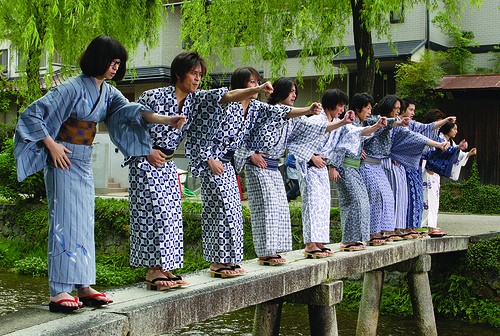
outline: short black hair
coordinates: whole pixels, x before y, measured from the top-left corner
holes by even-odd
[[[415,100],[411,97],[407,97],[403,99],[405,106],[406,107],[407,107],[411,104],[412,104],[416,106],[416,104]],[[405,109],[406,111],[406,108]]]
[[[425,119],[425,123],[430,123],[441,120],[446,118],[446,114],[440,110],[438,109],[432,109],[426,114]]]
[[[268,104],[275,105],[284,100],[288,97],[293,88],[295,88],[297,97],[298,95],[298,89],[296,83],[290,79],[285,77],[281,77],[276,80],[273,84],[273,91],[270,96],[268,100]]]
[[[441,126],[439,130],[439,132],[443,134],[444,135],[450,132],[454,127],[454,126],[458,126],[458,124],[454,122],[447,122],[447,123]]]
[[[378,114],[382,116],[388,117],[391,113],[393,109],[398,101],[399,101],[402,108],[403,104],[401,104],[402,100],[398,97],[394,95],[386,95],[380,100],[375,109],[374,114]]]
[[[247,83],[250,79],[253,75],[255,79],[260,82],[262,80],[261,76],[257,70],[255,68],[251,67],[240,67],[235,70],[232,74],[231,79],[231,88],[232,90],[237,89],[242,89],[247,87]]]
[[[329,89],[324,92],[321,102],[324,109],[331,109],[331,110],[335,109],[338,104],[343,104],[347,105],[349,103],[349,99],[346,93],[338,89]]]
[[[371,104],[373,108],[374,102],[374,101],[373,97],[369,94],[365,92],[361,93],[356,93],[351,99],[349,106],[349,108],[357,113],[359,113],[362,109],[370,104]]]
[[[200,66],[202,71],[202,77],[206,74],[207,68],[205,60],[196,52],[192,51],[188,52],[182,52],[175,57],[172,62],[170,71],[171,73],[170,84],[176,86],[178,79],[184,80],[186,73],[190,71],[193,67]]]
[[[114,59],[120,59],[120,64],[116,73],[113,79],[115,81],[119,81],[123,79],[126,71],[126,63],[128,59],[128,54],[124,46],[117,40],[109,36],[99,36],[94,38],[80,57],[80,68],[85,75],[93,77],[98,77],[104,75]]]

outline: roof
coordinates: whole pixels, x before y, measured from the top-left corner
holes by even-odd
[[[426,40],[410,40],[408,41],[401,41],[393,42],[392,48],[388,43],[377,43],[373,44],[374,54],[376,59],[383,60],[399,58],[405,58],[413,55],[420,49],[425,46]],[[348,46],[333,59],[337,62],[356,61],[356,57],[355,46],[353,45]]]
[[[436,91],[443,91],[466,90],[500,90],[500,74],[488,74],[486,75],[452,75],[443,77],[442,81],[440,86],[436,87]]]

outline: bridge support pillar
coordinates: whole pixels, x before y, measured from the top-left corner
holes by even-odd
[[[356,336],[367,336],[376,335],[379,313],[380,303],[384,274],[384,272],[380,270],[365,272],[364,277],[363,288],[358,316],[356,332]]]
[[[420,331],[420,334],[424,336],[438,336],[437,331],[434,313],[428,274],[428,270],[430,270],[430,255],[423,255],[415,259],[420,259],[417,263],[417,265],[428,265],[428,267],[418,267],[412,272],[408,272],[407,276],[410,294],[413,308],[414,318]]]
[[[256,336],[278,336],[279,334],[282,306],[282,299],[278,299],[256,305],[252,334]]]
[[[285,297],[285,301],[300,304],[307,304],[308,306],[310,329],[310,335],[338,336],[338,329],[336,315],[335,304],[339,303],[342,299],[343,289],[343,285],[342,281],[333,281],[331,282],[327,282],[300,292],[289,295]]]

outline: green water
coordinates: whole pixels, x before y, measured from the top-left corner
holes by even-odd
[[[38,305],[48,301],[49,294],[47,278],[35,278],[27,276],[21,276],[11,273],[0,273],[0,316],[8,314],[33,305]],[[254,307],[250,307],[214,318],[173,331],[165,336],[185,336],[189,335],[204,336],[215,336],[219,335],[232,336],[251,336],[254,312]],[[280,334],[286,336],[303,336],[310,335],[309,331],[307,307],[303,305],[285,304],[283,307]],[[500,334],[500,330],[484,325],[472,325],[459,321],[437,320],[438,336],[491,336]],[[411,319],[388,316],[380,316],[377,336],[415,336],[419,335],[415,327],[415,323]],[[337,312],[337,317],[339,332],[341,336],[355,335],[357,312]]]

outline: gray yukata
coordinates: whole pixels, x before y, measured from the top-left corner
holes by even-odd
[[[49,224],[48,265],[50,293],[53,297],[61,292],[71,292],[77,288],[86,287],[95,283],[94,204],[94,186],[91,162],[92,154],[92,145],[80,145],[57,141],[73,152],[66,154],[72,164],[66,171],[53,166],[49,153],[41,140],[49,136],[56,139],[62,124],[70,117],[80,121],[98,122],[105,121],[112,141],[125,155],[146,155],[151,153],[150,141],[147,124],[139,112],[147,109],[139,104],[131,103],[114,87],[103,81],[100,92],[94,78],[79,74],[51,90],[44,96],[27,107],[19,119],[15,135],[15,157],[19,182],[44,168],[49,210]]]
[[[304,117],[285,119],[286,114],[290,111],[290,107],[282,105],[270,105],[254,100],[249,107],[249,114],[254,115],[252,125],[244,137],[244,146],[237,151],[235,159],[237,170],[242,169],[251,154],[256,152],[263,153],[267,159],[279,160],[287,149],[299,160],[308,160],[321,140],[326,128],[326,122],[315,123]],[[291,223],[285,188],[281,174],[278,169],[266,169],[257,167],[247,162],[245,169],[252,225],[252,229],[255,252],[260,257],[269,256],[292,249]],[[275,115],[270,119],[269,114]]]

